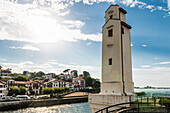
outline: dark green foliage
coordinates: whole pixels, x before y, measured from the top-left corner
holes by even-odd
[[[35,92],[34,91],[30,91],[31,95],[35,95]]]
[[[93,79],[89,76],[85,78],[86,82],[86,86],[89,87],[87,86],[92,86],[93,82]]]
[[[62,72],[64,73],[68,73],[69,76],[69,73],[70,69],[66,69]]]
[[[62,93],[66,91],[69,91],[69,88],[67,87],[54,87],[56,88],[52,88],[54,89],[54,93],[59,94],[57,93]]]
[[[83,75],[86,77],[90,76],[90,73],[86,71],[83,71]]]
[[[12,96],[13,95],[25,95],[27,93],[27,89],[25,87],[19,86],[21,87],[10,87],[9,90],[8,95]]]
[[[54,93],[54,89],[52,88],[43,88],[42,90],[42,94],[53,94]]]
[[[19,94],[21,95],[25,95],[27,91],[28,90],[24,87],[20,86],[19,88],[20,90]]]
[[[166,98],[162,98],[161,100],[160,98],[159,104],[161,105],[165,105],[167,107],[170,107],[170,99]],[[169,108],[169,109],[170,109],[170,108]]]
[[[64,87],[65,92],[66,91],[69,91],[69,88],[68,87]]]
[[[28,78],[26,76],[22,75],[17,75],[19,76],[12,78],[16,81],[28,81]]]
[[[19,95],[20,91],[20,88],[16,87],[10,87],[9,90],[8,95],[10,96],[15,95]]]

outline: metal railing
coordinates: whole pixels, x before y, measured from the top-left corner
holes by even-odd
[[[145,102],[141,102],[135,101],[137,102],[130,102],[117,104],[107,107],[95,112],[96,113],[170,113],[170,103],[166,103],[165,102],[166,106],[164,105],[160,105],[160,103],[150,102],[151,103]]]

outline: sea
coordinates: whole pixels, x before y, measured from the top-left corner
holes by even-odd
[[[58,105],[47,107],[43,107],[29,108],[16,110],[3,112],[4,113],[91,113],[92,111],[91,107],[90,109],[90,104],[86,102],[87,103],[82,103],[70,104]],[[170,89],[134,89],[135,92],[145,92],[146,94],[151,96],[156,93],[157,94],[169,94],[170,96]],[[1,111],[0,113],[2,113]]]

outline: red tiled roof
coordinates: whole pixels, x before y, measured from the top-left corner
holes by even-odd
[[[84,78],[81,77],[75,77],[77,78],[73,78],[73,80],[80,80]]]
[[[12,79],[1,79],[1,81],[3,81],[7,82],[9,80],[14,80]]]
[[[15,84],[26,84],[26,82],[24,81],[15,81]]]
[[[70,75],[57,75],[60,76],[72,76]]]

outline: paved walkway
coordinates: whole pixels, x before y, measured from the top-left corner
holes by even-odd
[[[64,97],[77,96],[88,96],[88,93],[84,92],[74,92],[76,93],[72,93],[64,96]]]

